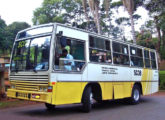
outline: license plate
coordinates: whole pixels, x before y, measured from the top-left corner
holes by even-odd
[[[16,93],[16,97],[19,97],[28,98],[28,94],[26,93],[18,93],[20,92]]]

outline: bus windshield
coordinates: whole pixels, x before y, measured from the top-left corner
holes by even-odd
[[[40,37],[28,39],[16,42],[14,48],[13,55],[11,63],[11,71],[27,71],[31,70],[35,71],[42,70],[48,70],[49,60],[50,44],[51,36],[42,36],[44,37]]]

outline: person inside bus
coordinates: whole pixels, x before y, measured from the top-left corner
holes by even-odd
[[[67,50],[70,55],[70,50],[71,42],[68,38],[67,41],[67,43],[65,47],[63,48]]]
[[[118,55],[116,59],[117,64],[122,64],[123,62],[123,56],[122,55]]]
[[[65,49],[63,49],[62,52],[62,56],[63,56],[65,60],[64,61],[64,69],[68,71],[72,71],[72,69],[75,65],[74,61],[72,60],[74,59],[72,55],[68,53],[69,52]]]

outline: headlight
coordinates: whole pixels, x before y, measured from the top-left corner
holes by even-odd
[[[43,92],[47,92],[47,87],[41,87],[40,86],[39,91]]]
[[[15,85],[11,85],[11,88],[14,89],[15,89]]]
[[[47,92],[47,88],[45,86],[43,90],[45,91],[43,92]]]
[[[39,91],[43,91],[43,87],[40,87]]]

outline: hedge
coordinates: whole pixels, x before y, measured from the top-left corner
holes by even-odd
[[[160,86],[160,90],[165,90],[165,71],[160,71],[159,74]]]

